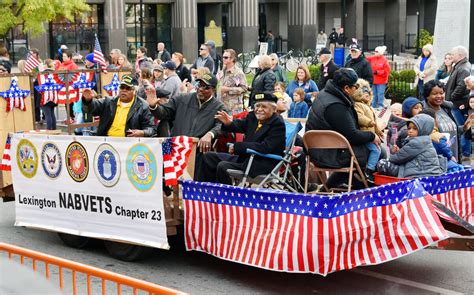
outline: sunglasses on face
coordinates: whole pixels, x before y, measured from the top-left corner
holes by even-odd
[[[204,84],[199,84],[198,83],[197,88],[205,89],[203,90],[208,90],[212,88],[210,85]]]
[[[120,91],[121,90],[125,90],[130,91],[134,88],[124,85],[123,85],[119,86]]]
[[[232,58],[229,56],[224,56],[221,58],[226,59]]]

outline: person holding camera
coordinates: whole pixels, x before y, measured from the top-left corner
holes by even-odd
[[[99,124],[96,136],[129,137],[151,137],[155,135],[154,120],[146,101],[136,95],[136,89],[137,83],[136,79],[129,75],[124,75],[120,83],[118,96],[113,98],[109,97],[105,97],[100,99],[94,99],[98,97],[96,92],[90,89],[84,89],[82,96],[82,109],[84,113],[89,113],[93,116],[100,116]]]

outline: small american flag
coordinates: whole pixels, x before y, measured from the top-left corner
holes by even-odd
[[[337,271],[350,269],[358,266],[378,264],[404,256],[448,238],[448,234],[443,227],[431,203],[431,198],[418,180],[413,180],[329,197],[314,195],[293,194],[262,189],[256,190],[214,184],[183,181],[183,191],[185,211],[185,243],[188,250],[196,250],[206,252],[220,258],[274,271],[314,273],[325,275]]]
[[[10,154],[11,144],[11,137],[8,133],[2,159],[0,165],[0,170],[7,171],[11,171],[11,158]]]
[[[29,53],[26,61],[25,66],[24,68],[25,72],[32,72],[33,69],[37,68],[40,64],[40,60],[33,55],[34,54]]]
[[[187,166],[189,155],[191,154],[193,143],[192,138],[185,136],[176,136],[178,137],[168,138],[162,143],[163,155],[164,176],[165,180],[165,185],[176,185],[178,182],[178,178],[182,175],[184,171]]]
[[[105,72],[107,72],[107,65],[103,54],[101,48],[97,35],[95,35],[95,46],[93,54],[93,59],[97,64],[101,66],[101,69]]]

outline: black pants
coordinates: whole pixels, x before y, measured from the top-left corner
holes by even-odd
[[[54,111],[54,109],[56,105],[50,103],[46,103],[42,108],[43,112],[44,113],[47,126],[47,130],[56,130],[56,119]]]
[[[225,153],[208,152],[202,155],[202,159],[200,172],[198,177],[198,181],[207,182],[214,182],[232,185],[232,180],[227,172],[228,169],[243,170],[245,169],[243,163],[237,163],[238,156],[236,156]]]

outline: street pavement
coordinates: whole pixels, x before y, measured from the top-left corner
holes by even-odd
[[[205,253],[185,251],[182,237],[175,237],[170,240],[171,251],[157,250],[151,258],[140,262],[123,262],[110,257],[100,242],[85,250],[69,248],[61,243],[56,233],[14,226],[14,202],[0,203],[0,241],[27,248],[101,268],[193,294],[371,294],[474,294],[474,252],[452,251],[444,251],[431,249],[423,250],[408,256],[378,266],[362,267],[329,275],[325,277],[309,274],[293,274],[272,272],[218,259]],[[65,276],[65,290],[68,295],[71,289],[70,276]],[[79,277],[78,288],[85,292],[85,278]],[[93,281],[93,290],[99,291],[101,287],[99,281]],[[115,286],[108,286],[108,293],[113,294]],[[28,294],[46,294],[37,289]],[[130,294],[131,290],[124,290],[124,294]],[[58,272],[53,270],[53,275]]]

